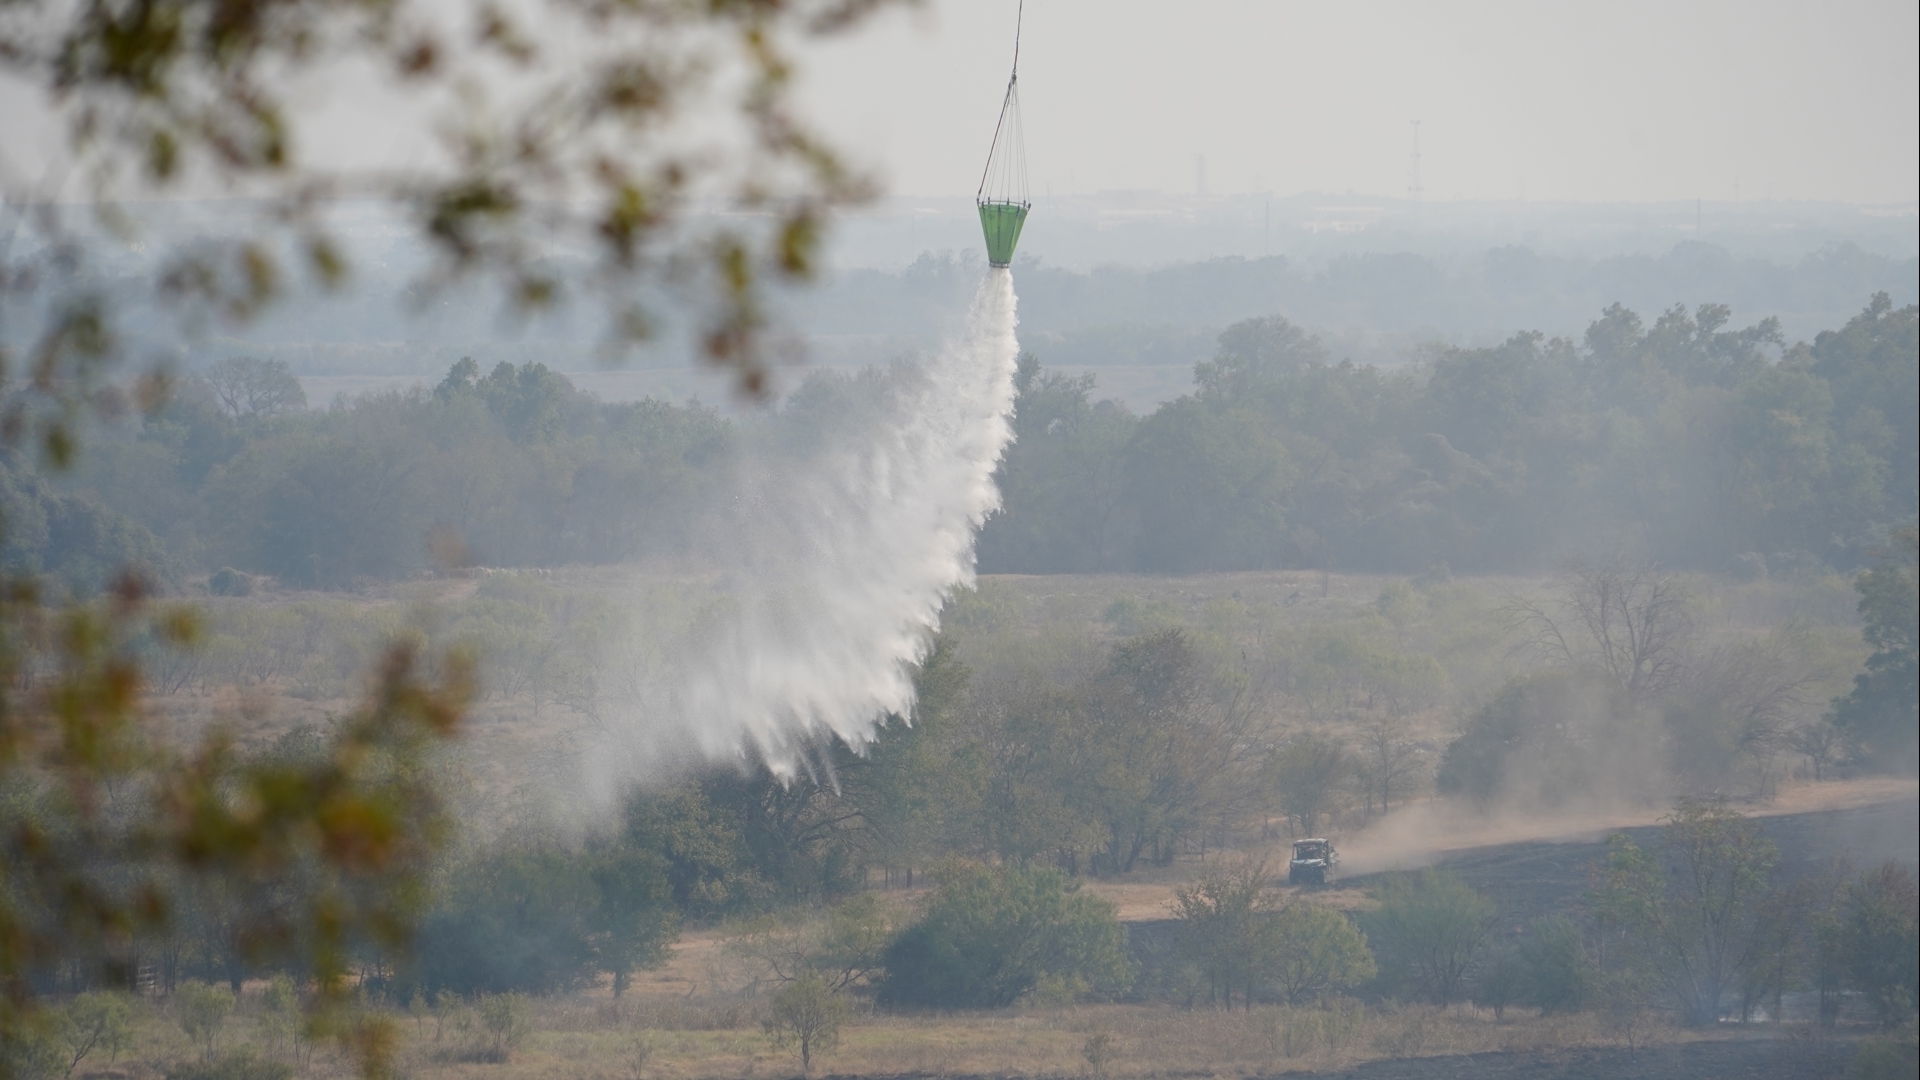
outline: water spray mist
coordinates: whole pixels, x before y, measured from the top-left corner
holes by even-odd
[[[1000,500],[992,475],[1010,437],[1016,361],[1016,301],[1009,269],[992,268],[981,283],[960,338],[893,382],[882,414],[859,432],[804,460],[757,462],[743,472],[739,496],[704,555],[719,566],[725,600],[706,611],[641,677],[630,679],[588,761],[602,791],[684,759],[689,747],[708,760],[762,761],[783,777],[810,768],[808,750],[833,736],[857,748],[869,743],[886,715],[909,716],[913,701],[912,666],[923,659],[948,595],[975,580],[975,533]]]

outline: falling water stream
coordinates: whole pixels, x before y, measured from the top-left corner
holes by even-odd
[[[701,613],[650,671],[623,684],[589,758],[590,773],[602,790],[656,772],[662,757],[765,763],[783,777],[816,768],[810,751],[832,735],[857,748],[869,743],[886,715],[909,716],[913,702],[912,666],[924,657],[948,595],[975,580],[975,532],[1000,502],[992,474],[1010,438],[1016,362],[1016,302],[1010,270],[995,268],[981,281],[962,331],[936,354],[891,377],[879,414],[850,425],[818,452],[786,458],[762,453],[742,469],[738,493],[702,556],[717,568],[724,598]]]

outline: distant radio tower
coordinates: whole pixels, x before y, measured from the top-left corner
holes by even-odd
[[[1412,123],[1413,137],[1408,178],[1408,197],[1411,202],[1418,203],[1421,199],[1423,192],[1420,168],[1420,153],[1419,132],[1421,121],[1415,119]]]

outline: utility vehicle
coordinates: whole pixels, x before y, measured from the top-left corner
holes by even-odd
[[[1309,838],[1293,841],[1293,854],[1289,864],[1288,882],[1300,885],[1324,885],[1330,880],[1338,863],[1338,855],[1331,841],[1325,838]]]

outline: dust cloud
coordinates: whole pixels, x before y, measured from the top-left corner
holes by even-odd
[[[1342,872],[1349,876],[1394,870],[1417,869],[1442,862],[1448,853],[1470,848],[1525,842],[1595,842],[1620,829],[1656,824],[1672,811],[1672,801],[1596,800],[1549,809],[1511,804],[1485,810],[1455,801],[1422,798],[1397,807],[1342,843]],[[1741,804],[1742,812],[1759,817],[1866,808],[1915,799],[1920,789],[1912,777],[1867,776],[1854,779],[1788,787],[1771,800]],[[1883,845],[1862,847],[1878,852]]]

